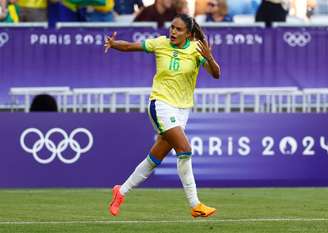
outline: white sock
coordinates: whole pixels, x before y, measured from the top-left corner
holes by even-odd
[[[142,161],[135,169],[134,171],[124,183],[120,188],[120,192],[122,195],[126,195],[131,189],[137,186],[147,179],[157,165],[147,156],[147,158]]]
[[[192,167],[191,157],[187,158],[179,158],[178,156],[177,163],[177,168],[180,179],[183,185],[186,196],[189,203],[192,208],[199,204],[200,202],[197,195],[197,191],[194,177]]]

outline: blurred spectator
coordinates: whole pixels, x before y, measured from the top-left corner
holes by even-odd
[[[114,9],[116,13],[120,15],[129,14],[133,14],[135,11],[135,5],[137,5],[140,12],[144,7],[143,1],[141,0],[115,0],[115,7]]]
[[[206,22],[232,22],[232,18],[228,15],[228,6],[226,0],[210,0],[208,3],[208,12],[206,15]]]
[[[48,20],[47,15],[47,0],[17,0],[17,2],[20,8],[20,13],[19,18],[20,16],[20,21],[25,22],[45,22]]]
[[[0,21],[7,21],[6,19],[8,15],[7,0],[0,0]]]
[[[255,15],[258,8],[260,4],[261,0],[227,0],[228,5],[229,9],[228,14],[232,17],[236,15]]]
[[[257,9],[261,1],[262,0],[227,0],[228,10],[228,15],[233,18],[233,16],[242,14],[255,15]],[[207,3],[211,1],[209,0],[196,0],[196,15],[199,15],[207,13]]]
[[[51,0],[48,5],[48,20],[50,28],[55,26],[57,22],[71,22],[84,21],[84,20],[81,14],[77,5],[72,3],[68,0]]]
[[[114,0],[106,0],[106,5],[104,6],[88,6],[87,9],[86,17],[86,21],[91,22],[113,22],[114,20],[114,15],[113,11],[115,3]]]
[[[0,22],[15,22],[15,23],[19,22],[19,19],[18,14],[19,10],[16,4],[14,3],[17,1],[13,0],[0,0]]]
[[[185,14],[190,15],[190,9],[189,9],[187,0],[176,0],[173,7],[176,9],[177,14]]]
[[[208,0],[196,0],[195,5],[195,16],[199,15],[203,15],[207,13],[207,11],[208,5],[207,7]]]
[[[173,20],[173,18],[177,15],[176,11],[173,7],[172,0],[156,0],[155,3],[149,6],[144,8],[136,17],[134,21],[138,22],[143,21],[150,21],[157,22],[159,27],[163,27],[165,22]]]
[[[149,6],[155,3],[155,0],[143,0],[143,3],[145,7]]]
[[[288,0],[262,0],[262,1],[257,11],[256,16],[256,22],[265,22],[265,23],[267,27],[271,27],[272,26],[272,22],[285,22],[287,17],[288,12],[287,9]]]
[[[317,0],[317,6],[315,10],[315,14],[328,14],[328,0]]]
[[[317,2],[314,0],[291,0],[290,9],[289,13],[291,16],[295,16],[295,17],[304,21],[309,21],[310,17],[313,15],[315,7],[317,6]]]
[[[307,0],[307,5],[308,11],[310,9],[311,10],[317,7],[317,1],[315,0]]]

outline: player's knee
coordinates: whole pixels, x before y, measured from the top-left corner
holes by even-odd
[[[186,153],[190,153],[192,150],[191,146],[188,144],[184,145],[182,145],[177,148],[175,148],[176,153],[178,154],[179,153],[183,153],[181,154]]]
[[[149,154],[147,158],[150,163],[155,167],[159,166],[161,164],[162,160],[156,158],[154,155],[150,154]]]
[[[192,152],[190,151],[188,152],[180,152],[176,153],[177,158],[179,159],[183,159],[190,158],[192,156]]]
[[[176,154],[177,158],[181,159],[190,158],[192,154],[192,149],[190,145],[188,144],[186,144],[180,147],[181,148],[176,148]]]

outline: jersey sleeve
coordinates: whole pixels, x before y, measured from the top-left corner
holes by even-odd
[[[203,56],[199,55],[199,59],[198,57],[200,65],[204,66],[206,62],[206,60]]]
[[[159,37],[151,39],[147,39],[143,41],[142,42],[142,46],[145,52],[149,53],[153,53],[157,51],[156,50],[162,42],[165,37],[166,36],[162,36],[160,37]]]
[[[206,62],[206,59],[198,52],[197,51],[196,58],[198,66],[204,66]]]

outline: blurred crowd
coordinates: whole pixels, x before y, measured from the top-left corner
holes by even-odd
[[[313,15],[328,15],[328,0],[0,0],[0,22],[48,22],[52,26],[59,22],[133,22],[150,21],[157,22],[160,28],[167,21],[171,21],[178,13],[185,13],[194,16],[199,23],[206,22],[231,22],[236,21],[237,16],[244,15],[253,16],[255,22],[265,22],[267,26],[271,26],[272,22],[285,22],[288,16],[305,22],[310,20]]]

